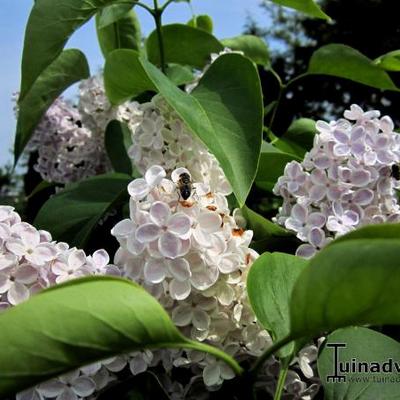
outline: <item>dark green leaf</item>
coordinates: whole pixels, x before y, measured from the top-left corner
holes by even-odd
[[[200,15],[193,17],[190,21],[186,24],[195,28],[201,29],[211,34],[213,33],[213,22],[210,16],[206,15]]]
[[[321,19],[330,20],[330,17],[322,11],[320,7],[316,3],[314,0],[270,0],[279,5],[291,8],[304,13],[312,17],[321,18]]]
[[[71,246],[84,247],[92,230],[96,227],[100,220],[111,210],[128,201],[129,196],[127,192],[127,186],[132,178],[128,175],[122,174],[107,174],[94,177],[69,186],[49,199],[40,210],[35,220],[35,224],[38,228],[50,231],[56,240],[68,242]]]
[[[127,152],[132,143],[131,132],[128,126],[124,123],[114,120],[107,125],[105,136],[105,147],[112,166],[115,172],[123,173],[128,175],[132,175],[132,162],[128,156]]]
[[[25,98],[34,83],[39,76],[60,54],[69,38],[78,28],[84,24],[102,8],[118,1],[116,0],[93,0],[89,1],[75,0],[53,1],[55,0],[37,0],[34,5],[30,14],[25,33],[24,46],[22,61],[22,73],[20,95],[20,102]]]
[[[294,288],[291,303],[291,337],[296,338],[305,336],[312,337],[322,332],[353,325],[375,324],[373,325],[400,324],[400,309],[398,305],[398,294],[400,290],[400,239],[355,239],[336,243],[325,248],[312,259],[309,265],[300,276]]]
[[[101,9],[98,13],[97,18],[98,16],[97,25],[99,29],[101,29],[113,24],[118,21],[122,18],[126,16],[133,7],[136,0],[123,0],[120,5],[118,0],[111,5]]]
[[[244,53],[244,55],[248,57],[256,63],[265,66],[269,65],[270,61],[269,51],[265,41],[260,38],[256,36],[250,35],[244,35],[235,37],[221,40],[221,42],[224,46],[236,51],[240,51]]]
[[[312,55],[308,69],[307,74],[317,74],[328,75],[348,79],[374,88],[398,91],[399,90],[385,71],[373,64],[372,60],[362,54],[356,50],[348,46],[340,44],[329,44],[318,49]]]
[[[166,63],[174,63],[184,65],[190,65],[201,69],[209,62],[211,53],[218,53],[223,50],[223,46],[215,37],[201,29],[198,29],[187,25],[179,24],[163,25],[162,30]],[[156,31],[153,31],[148,38],[146,44],[147,54],[149,61],[156,65],[160,65],[160,54],[158,40]]]
[[[135,13],[132,9],[122,17],[111,24],[101,28],[99,24],[100,18],[98,14],[96,17],[96,21],[97,35],[102,52],[105,57],[113,50],[123,48],[136,50],[140,50],[141,40],[141,34],[139,21]]]
[[[17,161],[34,131],[34,130],[49,107],[60,94],[67,88],[74,83],[82,79],[88,78],[90,74],[87,61],[83,53],[75,49],[70,49],[64,51],[41,73],[24,98],[19,104],[19,108],[14,151],[15,161]]]
[[[263,114],[260,83],[257,71],[253,63],[238,54],[229,54],[219,57],[209,68],[191,95],[185,93],[177,88],[153,65],[133,51],[119,50],[111,53],[107,60],[105,68],[105,85],[108,96],[114,103],[121,102],[147,90],[158,91],[183,120],[192,132],[203,141],[218,160],[232,186],[239,203],[243,205],[256,174],[261,144],[262,118]]]
[[[394,364],[400,360],[400,344],[389,337],[369,329],[360,327],[352,327],[338,330],[329,335],[318,359],[318,369],[324,388],[325,400],[360,400],[383,399],[397,399],[399,394],[399,375]],[[345,382],[328,382],[326,377],[335,375],[335,369],[334,349],[326,344],[345,344],[345,348],[338,348],[338,358],[340,363],[347,363],[351,366],[354,361],[368,363],[376,372],[365,373],[365,366],[360,367],[362,372],[351,373],[343,373],[339,371],[338,375],[345,376]]]
[[[194,76],[191,68],[186,66],[182,66],[177,64],[171,64],[167,66],[166,74],[168,77],[174,84],[178,86],[189,83],[194,81],[195,77]]]
[[[386,223],[388,224],[378,224],[365,226],[351,232],[345,235],[341,236],[331,243],[331,245],[335,245],[340,242],[345,241],[357,239],[400,239],[400,224]]]
[[[138,285],[130,281],[109,277],[89,277],[56,286],[39,294],[22,304],[3,312],[0,316],[0,339],[2,344],[0,352],[0,394],[2,398],[84,365],[122,353],[148,348],[192,348],[202,351],[209,351],[229,362],[236,371],[240,371],[240,367],[227,355],[204,344],[190,341],[181,335],[159,303],[145,290]]]
[[[307,261],[295,256],[283,253],[264,253],[252,264],[247,280],[247,286],[249,299],[253,310],[258,320],[269,333],[274,341],[282,339],[288,335],[290,330],[290,320],[289,309],[290,297],[295,283],[302,270],[306,267]],[[293,344],[287,346],[281,350],[280,355],[282,358],[288,356],[293,353],[294,348]]]
[[[271,144],[263,141],[261,149],[261,153],[259,165],[255,182],[257,186],[271,192],[279,177],[283,175],[285,166],[291,161],[294,160],[301,161],[301,159],[294,155],[282,151]]]
[[[400,50],[396,50],[381,56],[375,60],[374,59],[374,64],[385,70],[390,71],[399,72],[400,70]]]
[[[315,125],[315,121],[307,118],[300,118],[292,123],[285,134],[277,139],[273,142],[275,146],[284,152],[296,155],[302,159],[307,151],[309,151],[313,146],[314,137],[317,132]]]

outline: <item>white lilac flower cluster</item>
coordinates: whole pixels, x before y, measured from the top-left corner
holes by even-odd
[[[71,248],[65,243],[53,241],[50,234],[45,231],[35,229],[32,225],[21,221],[20,217],[10,206],[0,206],[0,310],[6,309],[27,300],[32,295],[50,286],[72,279],[90,275],[110,275],[121,276],[120,269],[114,265],[109,265],[109,257],[106,251],[98,250],[88,257],[83,250]],[[153,354],[148,350],[110,359],[87,366],[40,385],[17,395],[17,400],[39,400],[52,399],[75,400],[87,397],[100,390],[116,379],[115,373],[129,367],[133,375],[144,371],[153,359]]]
[[[136,103],[124,104],[118,107],[112,107],[105,94],[102,75],[97,75],[81,82],[79,89],[79,100],[77,106],[61,98],[57,99],[47,111],[36,129],[28,146],[28,151],[38,151],[38,160],[34,167],[44,180],[51,182],[62,183],[75,182],[85,178],[105,172],[110,168],[104,145],[104,137],[107,124],[114,119],[124,121],[128,119],[132,122],[136,117],[140,116],[141,112],[136,112]]]
[[[318,132],[315,137],[313,148],[305,156],[304,160],[300,163],[293,161],[286,166],[284,173],[274,188],[274,193],[283,197],[283,204],[276,218],[278,223],[295,232],[298,238],[304,242],[297,250],[297,255],[309,258],[337,236],[342,235],[363,225],[387,222],[398,222],[400,218],[400,210],[396,192],[400,183],[392,173],[392,168],[400,163],[400,135],[394,131],[394,124],[389,116],[380,117],[380,112],[375,110],[365,112],[356,104],[344,113],[345,118],[330,122],[318,121],[316,125]]]
[[[212,343],[235,355],[239,353],[257,354],[270,343],[269,335],[258,326],[246,300],[245,279],[249,266],[258,255],[249,246],[253,233],[239,227],[229,210],[226,196],[217,191],[212,191],[209,184],[193,181],[192,196],[184,201],[180,194],[180,175],[191,173],[183,167],[173,170],[169,180],[165,169],[159,166],[151,166],[142,178],[136,179],[127,187],[130,195],[130,218],[123,220],[113,228],[112,233],[118,240],[121,246],[116,255],[114,262],[123,267],[123,275],[140,283],[150,291],[170,313],[175,324],[193,339]],[[195,352],[186,352],[186,356],[174,356],[173,365],[178,366],[195,362],[197,367],[203,367],[203,377],[208,386],[220,385],[224,379],[233,379],[233,372],[221,362],[209,356],[205,357]]]

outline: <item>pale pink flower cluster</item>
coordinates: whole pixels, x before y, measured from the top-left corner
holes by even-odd
[[[283,197],[283,204],[276,218],[278,223],[295,232],[298,238],[304,242],[297,250],[298,255],[309,258],[333,239],[363,225],[387,222],[398,222],[400,218],[400,209],[396,193],[400,183],[392,172],[392,168],[400,163],[400,135],[395,132],[392,120],[387,116],[380,118],[380,112],[375,110],[364,112],[358,105],[353,105],[344,114],[345,119],[330,122],[318,121],[316,125],[318,132],[315,137],[313,149],[305,155],[303,162],[291,161],[285,168],[284,175],[280,177],[274,188],[274,193]]]
[[[209,184],[193,181],[192,193],[189,199],[183,200],[180,194],[179,177],[184,173],[191,175],[191,171],[181,167],[172,171],[170,179],[162,166],[151,166],[142,178],[136,179],[127,187],[130,194],[130,218],[120,221],[111,232],[118,240],[121,246],[115,257],[115,263],[122,266],[123,275],[138,282],[148,289],[170,313],[173,321],[187,335],[196,340],[205,341],[224,349],[234,355],[245,354],[257,355],[271,343],[267,333],[259,327],[247,301],[246,294],[246,277],[250,264],[259,255],[248,247],[252,238],[252,232],[239,227],[230,212],[226,195],[212,191]],[[220,385],[224,379],[231,379],[234,375],[224,364],[211,357],[188,352],[175,358],[172,365],[179,366],[194,363],[196,368],[202,367],[204,380],[207,386]]]
[[[59,97],[47,111],[36,129],[26,150],[38,152],[38,159],[34,167],[44,180],[49,182],[64,183],[74,182],[109,171],[110,167],[104,144],[104,139],[106,128],[109,122],[114,119],[125,122],[129,120],[131,125],[135,119],[140,118],[141,114],[136,103],[127,103],[117,107],[111,106],[105,94],[102,75],[97,75],[81,82],[79,89],[79,97],[77,106]]]
[[[114,265],[109,264],[109,256],[105,250],[98,250],[88,257],[83,250],[71,248],[65,243],[53,241],[51,236],[48,232],[35,229],[32,225],[21,221],[20,217],[11,206],[0,206],[0,310],[6,309],[27,300],[34,294],[50,286],[81,277],[92,275],[108,275],[121,276],[120,269]],[[85,398],[100,390],[116,379],[116,373],[128,367],[132,374],[137,374],[146,370],[152,363],[154,356],[149,350],[109,359],[80,369],[40,385],[17,395],[18,400],[34,399],[38,400],[51,399],[75,400]]]

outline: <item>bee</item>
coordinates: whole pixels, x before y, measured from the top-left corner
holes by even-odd
[[[184,172],[179,175],[179,178],[177,182],[177,186],[181,197],[185,200],[186,200],[191,196],[192,190],[192,185],[191,178],[189,174],[185,172]]]

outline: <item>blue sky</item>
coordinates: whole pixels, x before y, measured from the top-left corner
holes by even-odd
[[[12,158],[10,151],[13,142],[15,130],[15,121],[11,99],[12,93],[18,90],[20,78],[20,63],[25,25],[34,0],[1,0],[0,11],[0,20],[4,22],[0,24],[0,147],[0,167]],[[259,0],[191,0],[195,14],[208,14],[214,19],[215,35],[220,38],[235,36],[242,32],[247,16],[250,14],[266,26],[266,15],[261,12],[258,6]],[[103,63],[103,59],[97,44],[93,21],[91,21],[73,35],[66,48],[78,48],[84,51],[89,61],[92,73],[96,73]],[[177,3],[171,5],[167,10],[164,17],[164,23],[179,22],[185,22],[192,17],[189,7],[184,3]],[[142,26],[143,33],[146,35],[154,29],[153,22],[145,10],[137,9]]]

